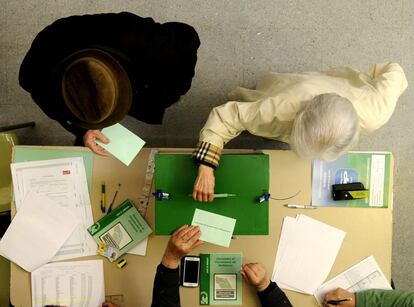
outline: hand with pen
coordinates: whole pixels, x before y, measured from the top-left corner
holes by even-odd
[[[347,307],[355,307],[355,294],[341,288],[339,288],[335,290],[327,293],[325,296],[323,304],[324,307],[332,307],[336,306]]]

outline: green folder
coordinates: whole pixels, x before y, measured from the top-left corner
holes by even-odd
[[[207,203],[195,201],[188,195],[192,193],[194,183],[198,173],[198,168],[189,154],[156,154],[155,159],[155,189],[171,194],[171,200],[155,200],[155,235],[168,235],[184,224],[191,224],[192,219],[196,208],[237,219],[234,231],[234,235],[268,235],[268,201],[258,203],[258,198],[265,192],[269,191],[269,156],[264,154],[238,155],[222,155],[219,166],[215,172],[215,193],[232,193],[238,196],[223,198],[217,198],[211,203]]]
[[[44,147],[40,146],[38,147],[16,146],[14,149],[14,158],[13,162],[24,162],[41,160],[58,159],[62,158],[83,157],[88,185],[89,193],[91,193],[92,189],[92,182],[93,160],[93,156],[92,152],[81,147],[73,147],[67,150],[58,148],[48,147]]]

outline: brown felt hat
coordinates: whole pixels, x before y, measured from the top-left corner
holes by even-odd
[[[128,112],[131,106],[132,100],[132,89],[130,80],[127,73],[119,62],[112,56],[108,53],[99,49],[85,49],[75,53],[64,60],[67,65],[64,71],[61,84],[62,97],[65,104],[73,116],[72,124],[87,129],[100,129],[112,125],[121,121]]]

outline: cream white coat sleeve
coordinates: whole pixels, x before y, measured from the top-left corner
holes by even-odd
[[[267,98],[253,102],[240,102],[230,101],[223,105],[214,108],[211,112],[205,125],[200,132],[200,142],[204,142],[209,143],[221,148],[232,139],[236,137],[243,131],[247,131],[254,135],[272,139],[277,139],[285,142],[286,136],[290,130],[298,108],[298,104],[290,102],[282,94],[277,96]]]
[[[230,101],[225,104],[214,108],[210,113],[207,121],[200,132],[200,141],[209,143],[221,148],[229,141],[239,135],[242,131],[246,130],[245,126],[246,122],[242,120],[245,117],[242,113],[247,111],[252,108],[243,108],[242,105],[247,103],[241,102]],[[257,104],[257,102],[247,104]]]
[[[366,91],[364,95],[354,104],[361,121],[361,128],[367,132],[373,131],[379,128],[389,120],[396,106],[396,104],[400,96],[405,90],[408,84],[403,70],[399,64],[395,63],[384,63],[382,64],[376,64],[372,66],[369,76],[370,80],[366,80],[373,86],[373,91]]]

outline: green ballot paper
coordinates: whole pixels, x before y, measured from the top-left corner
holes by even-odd
[[[144,219],[139,213],[133,204],[130,200],[126,200],[110,213],[91,226],[87,230],[98,245],[103,242],[115,248],[114,253],[109,259],[113,261],[134,247],[148,236],[152,231]]]
[[[240,273],[240,269],[242,264],[242,255],[238,253],[227,253],[221,254],[200,254],[200,305],[242,305],[242,278]]]

